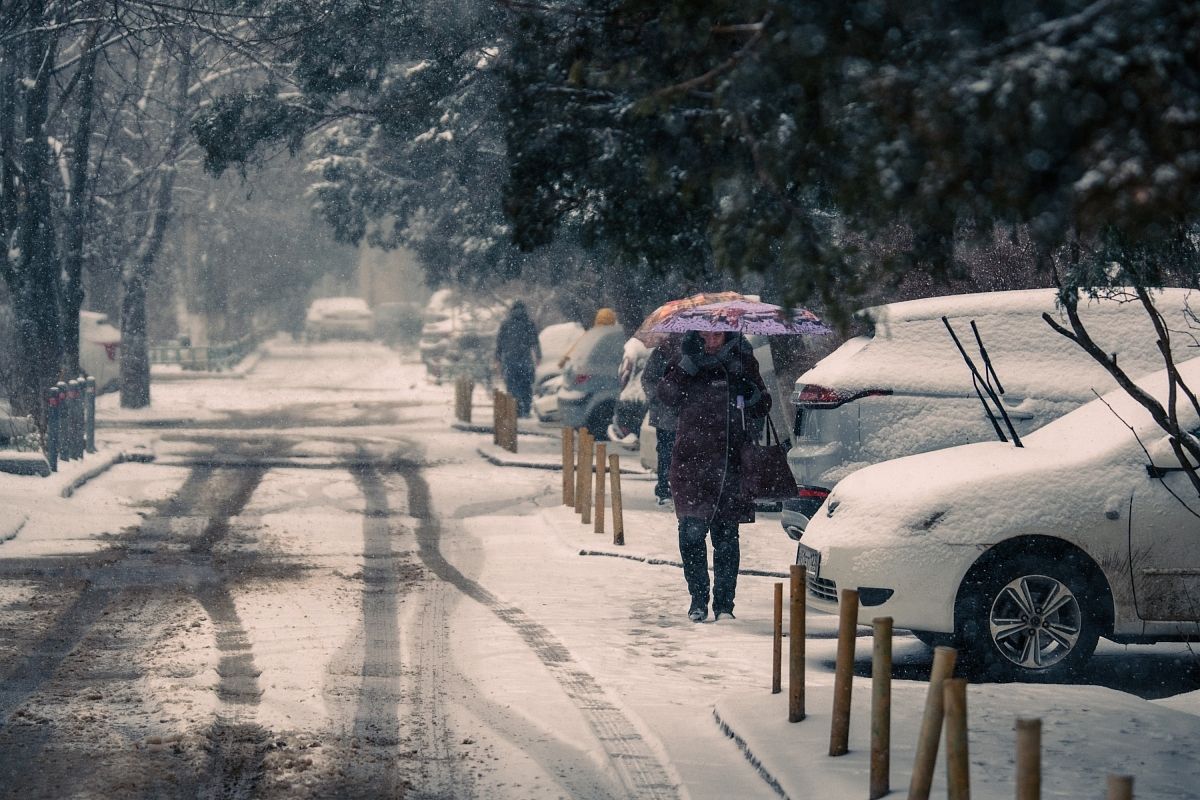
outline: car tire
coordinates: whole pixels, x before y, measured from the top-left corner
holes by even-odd
[[[1072,677],[1093,653],[1107,615],[1103,606],[1106,598],[1102,580],[1092,565],[1076,553],[1048,557],[1025,554],[993,562],[969,575],[961,587],[956,612],[956,639],[960,647],[960,658],[966,671],[974,677],[999,681],[1054,682]]]

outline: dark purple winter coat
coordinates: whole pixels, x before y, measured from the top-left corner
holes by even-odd
[[[669,481],[677,517],[697,517],[709,521],[754,522],[753,500],[741,489],[739,453],[742,444],[753,438],[757,422],[766,417],[771,407],[771,398],[761,377],[758,364],[743,337],[724,344],[716,356],[702,356],[696,360],[701,369],[693,376],[683,369],[678,355],[672,360],[658,386],[658,396],[662,403],[677,410],[678,422],[669,475]],[[740,394],[746,404],[744,419],[736,403]]]

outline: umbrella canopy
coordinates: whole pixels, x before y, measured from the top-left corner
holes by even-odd
[[[825,335],[833,332],[809,310],[797,307],[790,312],[777,305],[740,299],[706,304],[682,310],[652,327],[652,332],[665,334],[692,331],[722,331],[766,335]]]
[[[726,291],[722,292],[702,292],[689,297],[667,302],[648,315],[633,335],[649,347],[659,347],[669,334],[655,331],[656,327],[681,312],[704,305],[726,301],[745,300],[744,296],[736,292]]]

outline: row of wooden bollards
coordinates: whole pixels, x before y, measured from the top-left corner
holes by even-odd
[[[936,647],[923,717],[920,727],[908,794],[909,800],[929,800],[939,746],[944,731],[947,772],[947,795],[950,800],[970,800],[966,679],[952,677],[958,652],[952,647]],[[872,692],[870,742],[869,799],[874,800],[890,793],[892,636],[893,620],[888,616],[873,619]],[[847,754],[859,599],[857,590],[840,591],[838,637],[829,756]],[[799,722],[805,718],[805,651],[806,575],[804,566],[792,565],[790,575],[789,665],[788,722]],[[1041,800],[1041,719],[1016,719],[1016,800]],[[783,583],[774,584],[774,617],[772,694],[782,691]],[[1131,776],[1110,774],[1107,780],[1107,800],[1133,800],[1133,780]]]
[[[498,446],[515,454],[518,450],[517,437],[518,430],[517,419],[517,401],[515,397],[500,390],[493,390],[493,442]]]
[[[582,524],[592,524],[595,533],[605,533],[605,474],[610,475],[613,545],[624,545],[623,506],[620,475],[620,457],[616,454],[607,455],[605,443],[597,443],[586,428],[574,429],[567,427],[562,429],[562,505],[571,506],[580,515]],[[594,487],[591,479],[594,472]]]

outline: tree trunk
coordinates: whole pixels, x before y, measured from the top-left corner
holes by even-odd
[[[145,280],[140,271],[136,271],[125,281],[121,318],[120,375],[120,405],[125,408],[141,408],[150,405],[150,368],[148,350],[145,297],[146,293]]]
[[[159,183],[147,208],[149,219],[148,227],[124,277],[125,295],[122,302],[120,380],[120,405],[125,408],[141,408],[150,404],[150,377],[147,330],[146,289],[172,213],[173,187],[177,173],[176,164],[187,130],[188,91],[190,82],[191,64],[189,45],[184,36],[177,75],[175,116],[160,168]]]
[[[73,376],[82,374],[79,353],[79,316],[84,300],[82,275],[83,265],[83,244],[91,203],[89,180],[90,142],[93,128],[96,52],[89,41],[89,51],[80,64],[80,104],[73,145],[69,202],[67,212],[64,261],[65,284],[63,304],[64,342],[64,364],[68,374]]]
[[[16,270],[18,284],[12,293],[18,346],[16,356],[17,385],[13,397],[14,412],[33,416],[44,424],[44,405],[41,401],[50,385],[59,379],[62,359],[59,266],[56,258],[50,186],[51,157],[46,132],[51,76],[57,39],[46,32],[29,36],[25,74],[32,77],[24,88],[24,126],[21,187],[23,196],[19,203]],[[34,2],[31,17],[39,20],[43,18],[44,6]]]

